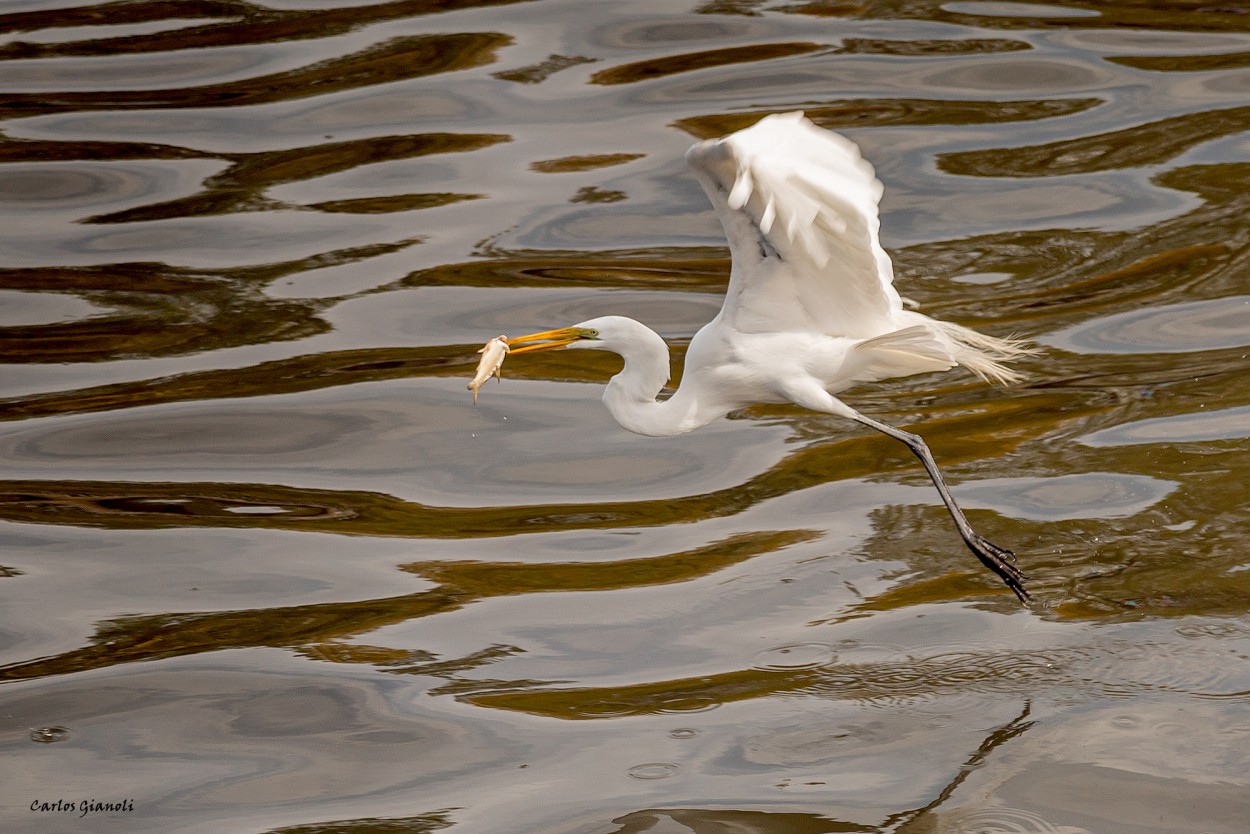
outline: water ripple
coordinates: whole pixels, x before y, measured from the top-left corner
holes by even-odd
[[[1236,407],[1134,421],[1091,433],[1079,438],[1080,442],[1091,447],[1108,447],[1158,443],[1194,443],[1250,437],[1250,406]]]
[[[953,834],[1024,834],[1091,834],[1087,829],[1066,825],[1058,825],[1048,822],[1040,815],[1019,808],[982,808],[968,811],[958,811],[942,815],[938,831]]]
[[[634,779],[645,780],[653,780],[669,778],[677,774],[679,770],[679,765],[671,763],[657,762],[634,765],[628,769],[627,775]]]
[[[1250,296],[1237,295],[1229,297],[1154,307],[1106,316],[1040,337],[1037,341],[1077,353],[1098,354],[1184,353],[1250,346]]]
[[[817,668],[831,664],[837,659],[837,653],[833,646],[822,643],[793,643],[770,648],[757,653],[751,667],[767,671],[782,671]]]
[[[1017,517],[1048,521],[1088,518],[1120,518],[1134,515],[1147,509],[1163,500],[1179,487],[1177,482],[1141,475],[1098,472],[1042,478],[994,479],[969,485],[961,485],[957,490],[959,498],[967,505],[988,508]]]

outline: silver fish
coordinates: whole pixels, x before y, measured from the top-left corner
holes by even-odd
[[[501,379],[501,368],[504,361],[509,352],[506,335],[501,335],[489,340],[479,352],[483,355],[478,365],[475,377],[467,386],[473,393],[473,401],[476,406],[479,387],[492,376]]]

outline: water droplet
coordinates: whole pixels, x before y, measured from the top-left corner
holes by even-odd
[[[70,732],[67,728],[60,726],[47,726],[49,727],[33,728],[30,731],[30,737],[32,741],[47,744],[66,740],[70,737]]]

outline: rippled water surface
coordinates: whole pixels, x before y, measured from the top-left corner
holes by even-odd
[[[421,0],[9,0],[0,6],[0,723],[0,829],[6,831],[265,832],[666,833],[1245,834],[1250,816],[1250,280],[1250,16],[1242,4],[1192,0],[1028,3],[873,0],[628,2]],[[650,440],[620,430],[597,399],[620,360],[590,352],[515,357],[474,407],[466,388],[481,342],[618,312],[652,324],[681,354],[718,308],[729,265],[719,226],[682,159],[688,145],[794,108],[858,141],[884,181],[883,232],[903,293],[932,315],[1039,343],[1023,384],[999,390],[958,371],[863,387],[847,397],[858,409],[925,435],[981,532],[1017,551],[1038,604],[1026,610],[963,549],[931,485],[904,447],[835,418],[783,407],[753,408],[687,436]]]

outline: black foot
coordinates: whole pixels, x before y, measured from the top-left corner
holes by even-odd
[[[997,546],[974,532],[970,536],[965,538],[967,545],[982,563],[1000,577],[1019,599],[1023,604],[1028,604],[1031,598],[1023,586],[1026,576],[1015,566],[1016,556],[1011,550]]]

